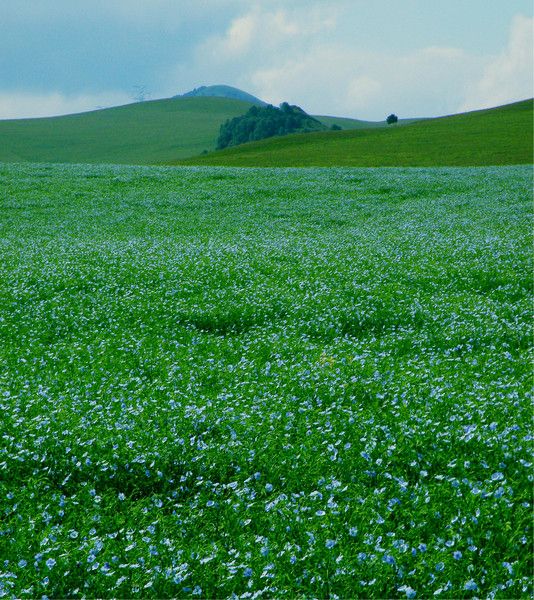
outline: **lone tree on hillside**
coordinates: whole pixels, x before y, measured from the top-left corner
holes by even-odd
[[[388,125],[393,124],[398,122],[398,118],[397,115],[393,114],[389,114],[391,115],[387,116],[386,121]]]

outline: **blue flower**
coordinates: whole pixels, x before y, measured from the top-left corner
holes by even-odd
[[[327,539],[325,545],[327,549],[331,549],[336,545],[336,541],[332,539]]]
[[[503,567],[507,569],[510,575],[514,574],[513,573],[513,569],[512,565],[509,562],[505,561],[502,564]]]
[[[468,590],[473,591],[477,590],[478,588],[477,584],[472,579],[468,581],[467,581],[464,586],[464,590]]]
[[[56,565],[56,560],[52,558],[48,558],[46,562],[46,566],[50,569]]]
[[[457,560],[461,559],[462,555],[463,554],[459,551],[455,551],[453,554],[454,559]]]
[[[415,590],[409,586],[405,585],[398,588],[398,591],[405,592],[407,598],[410,599],[415,598],[416,594],[416,590]]]
[[[252,576],[253,572],[253,570],[249,567],[248,567],[244,570],[243,575],[244,577],[249,578]]]

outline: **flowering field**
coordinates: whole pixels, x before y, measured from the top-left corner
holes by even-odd
[[[460,169],[249,169],[0,165],[0,596],[33,597],[438,597],[529,597],[532,593],[531,283],[531,167]]]

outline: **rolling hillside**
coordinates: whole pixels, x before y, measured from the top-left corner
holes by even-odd
[[[228,119],[244,114],[252,104],[238,100],[218,97],[181,97],[132,104],[113,108],[57,117],[0,121],[0,162],[112,163],[123,164],[200,164],[246,166],[409,166],[523,164],[532,162],[532,99],[492,109],[428,120],[401,120],[398,125],[386,127],[385,123],[327,116],[316,117],[326,125],[338,124],[344,130],[273,138],[199,156],[205,150],[214,151],[221,124]]]
[[[0,120],[0,162],[102,163],[137,164],[162,163],[196,155],[215,148],[221,124],[226,120],[244,114],[253,103],[229,98],[200,96],[196,97],[181,97],[137,103],[111,108],[64,116],[32,119]],[[335,122],[344,129],[357,128],[382,124],[335,117],[318,117],[329,127]]]
[[[529,164],[533,162],[533,101],[531,99],[495,108],[417,122],[401,127],[395,126],[289,136],[251,143],[180,162],[180,164],[243,166],[464,166],[518,164]]]
[[[343,117],[329,116],[324,116],[316,116],[314,117],[329,127],[336,124],[344,130],[348,130],[378,128],[384,128],[388,126],[385,120],[383,121],[368,121]],[[410,119],[399,119],[397,126],[409,124],[424,119],[412,118]]]
[[[0,121],[0,162],[49,162],[145,164],[168,161],[201,153],[205,149],[214,149],[220,126],[225,120],[243,114],[252,105],[239,100],[207,97],[194,97],[149,101],[112,108],[59,117]]]

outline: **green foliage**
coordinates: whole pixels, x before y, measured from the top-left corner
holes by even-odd
[[[299,106],[292,106],[284,102],[277,108],[271,105],[263,107],[254,106],[250,108],[246,114],[226,121],[221,127],[216,149],[222,149],[252,141],[256,141],[275,136],[282,136],[292,133],[299,133],[325,130],[326,126],[306,113]]]
[[[397,123],[398,122],[398,118],[397,115],[393,114],[391,114],[386,118],[386,122],[388,125]]]
[[[532,411],[532,168],[526,167],[455,169],[221,169],[43,165],[0,165],[2,251],[0,255],[0,555],[2,559],[1,596],[17,598],[330,598],[527,598],[532,597]]]
[[[424,120],[397,127],[368,128],[352,131],[312,133],[306,136],[290,136],[257,142],[215,153],[203,160],[182,160],[180,164],[205,164],[235,166],[370,166],[466,166],[520,164],[533,164],[533,154],[532,99],[502,107],[447,117]]]

